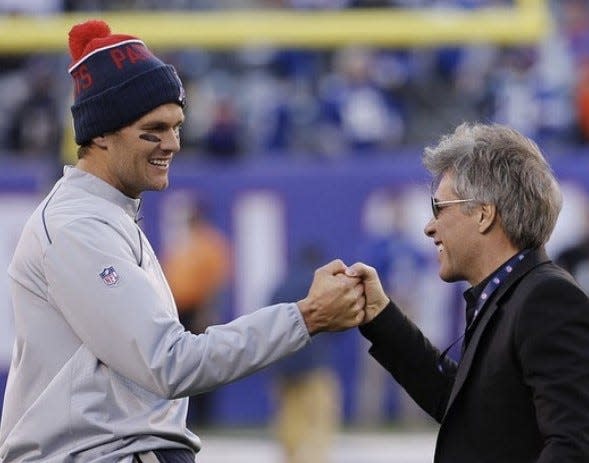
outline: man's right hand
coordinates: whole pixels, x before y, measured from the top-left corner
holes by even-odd
[[[331,262],[315,271],[314,278],[308,293],[307,297],[297,302],[298,307],[302,314],[308,330],[311,335],[321,331],[339,331],[357,326],[364,321],[364,309],[365,303],[363,282],[357,277],[350,277],[344,274],[347,267],[340,259]]]
[[[372,267],[362,263],[358,262],[347,268],[345,272],[347,276],[361,278],[363,282],[366,300],[365,315],[364,323],[367,323],[375,318],[388,304],[390,300],[383,288],[376,270]]]

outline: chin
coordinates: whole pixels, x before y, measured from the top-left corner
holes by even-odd
[[[444,282],[451,283],[463,281],[468,281],[468,280],[465,276],[457,274],[444,274],[440,273],[440,277]]]
[[[155,184],[152,184],[150,188],[148,188],[148,190],[153,191],[162,191],[168,188],[169,184],[168,180],[164,182],[160,182]]]
[[[460,276],[443,270],[440,270],[439,275],[440,279],[446,282],[450,283],[460,281],[464,279]]]

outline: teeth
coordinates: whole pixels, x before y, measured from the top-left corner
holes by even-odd
[[[437,245],[438,252],[441,253],[444,249],[443,243],[442,245],[441,243]]]
[[[166,167],[169,165],[169,160],[162,160],[154,159],[149,161],[152,164],[157,166]]]

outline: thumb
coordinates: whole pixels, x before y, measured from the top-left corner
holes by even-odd
[[[367,265],[361,262],[357,262],[352,265],[346,268],[345,273],[347,276],[360,278],[366,280],[370,280],[376,276],[376,271],[374,268]]]
[[[346,271],[347,267],[341,259],[335,259],[322,267],[321,269],[330,274],[331,275],[335,275],[340,273],[344,273]]]

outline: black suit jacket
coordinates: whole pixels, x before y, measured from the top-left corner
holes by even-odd
[[[542,249],[530,252],[509,277],[495,292],[482,313],[459,364],[445,358],[443,372],[438,369],[439,350],[433,347],[416,326],[392,303],[371,322],[361,327],[362,334],[372,342],[370,352],[395,378],[424,410],[441,424],[437,441],[434,462],[439,463],[589,463],[589,300],[570,275],[550,261]]]

